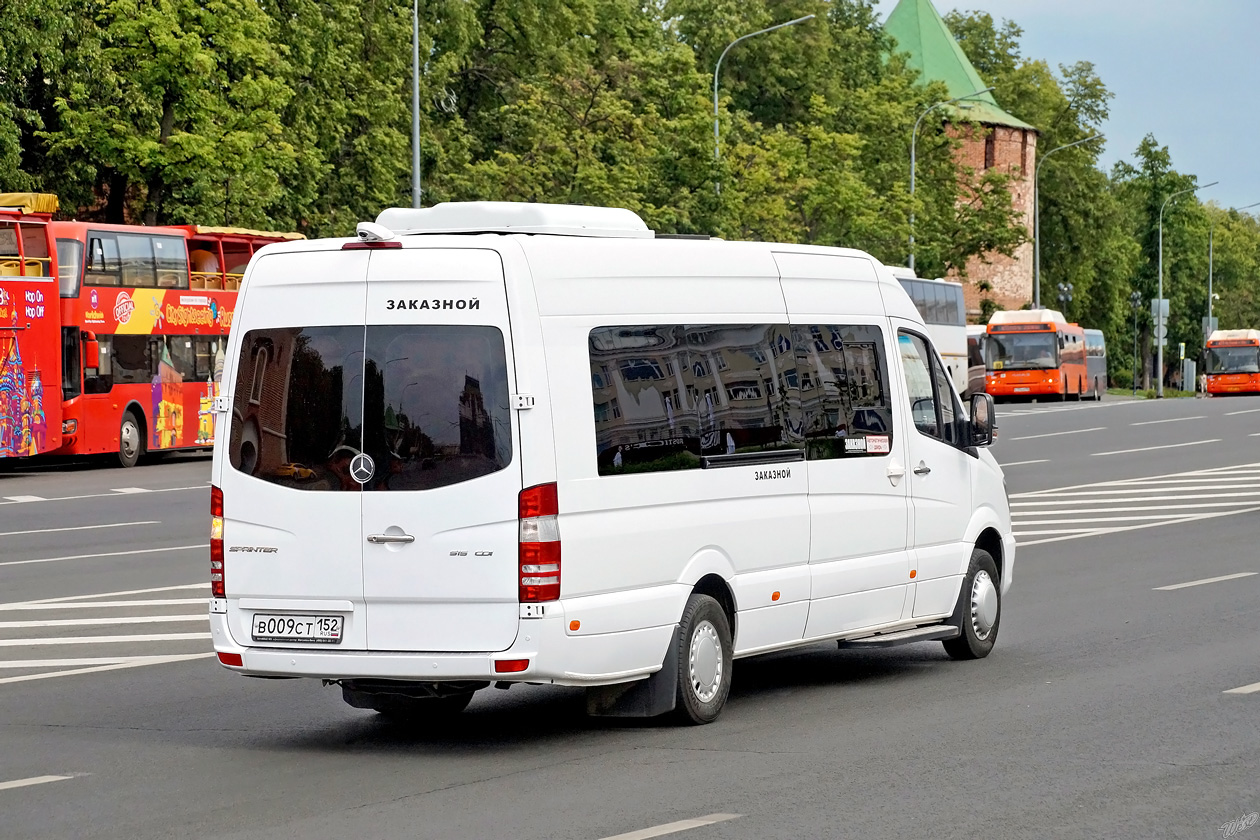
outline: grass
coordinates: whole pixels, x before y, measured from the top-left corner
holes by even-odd
[[[1164,398],[1193,398],[1196,392],[1165,388],[1164,393]],[[1108,388],[1107,393],[1114,396],[1125,396],[1130,397],[1134,396],[1133,390],[1129,388]],[[1157,398],[1156,389],[1138,390],[1136,394],[1137,398],[1153,399]]]

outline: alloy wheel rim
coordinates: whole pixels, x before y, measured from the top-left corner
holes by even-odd
[[[711,622],[704,620],[699,623],[693,632],[689,654],[689,680],[695,696],[703,703],[711,702],[717,694],[722,681],[724,667],[721,643],[715,627]]]
[[[998,593],[992,579],[986,570],[979,570],[974,578],[971,593],[971,620],[973,632],[978,640],[983,641],[987,640],[996,624],[999,607]]]

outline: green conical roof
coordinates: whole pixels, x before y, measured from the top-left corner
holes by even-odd
[[[924,82],[940,81],[947,86],[950,97],[962,97],[988,86],[981,78],[934,7],[930,0],[901,0],[885,21],[884,29],[896,42],[896,51],[908,53],[908,66],[919,71]],[[955,111],[960,117],[986,124],[1028,129],[1033,127],[1004,111],[990,92],[966,100],[970,107]]]

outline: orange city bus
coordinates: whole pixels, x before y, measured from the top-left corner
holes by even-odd
[[[56,454],[79,455],[116,452],[122,466],[133,466],[145,452],[209,446],[213,441],[212,401],[218,394],[226,336],[231,324],[241,275],[255,248],[301,235],[191,226],[137,226],[53,221],[48,227],[55,242],[55,263],[60,299],[58,326],[61,354],[59,384],[61,441]]]
[[[1260,392],[1260,330],[1217,330],[1211,333],[1206,343],[1206,389],[1209,394],[1255,393]]]
[[[1086,363],[1086,344],[1084,331],[1079,325],[1070,323],[1057,310],[996,311],[989,320],[985,345],[986,379],[985,391],[997,400],[1015,398],[1079,399],[1089,390]]]

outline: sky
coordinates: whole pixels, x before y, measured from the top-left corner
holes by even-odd
[[[952,10],[988,12],[997,21],[1008,18],[1024,29],[1020,49],[1025,58],[1046,60],[1053,68],[1083,60],[1092,62],[1113,96],[1109,121],[1103,127],[1107,142],[1100,163],[1108,171],[1117,160],[1130,159],[1142,138],[1151,132],[1159,143],[1169,148],[1175,170],[1197,176],[1200,185],[1220,180],[1220,184],[1202,191],[1201,198],[1230,208],[1260,202],[1260,110],[1252,106],[1260,89],[1260,51],[1255,42],[1260,29],[1260,0],[962,0],[932,0],[942,15]],[[886,17],[898,0],[875,0],[876,11]]]

